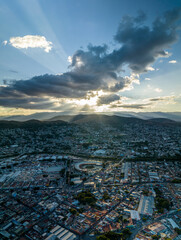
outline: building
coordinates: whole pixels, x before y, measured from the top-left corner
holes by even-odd
[[[143,215],[150,215],[150,217],[153,213],[154,203],[154,197],[152,196],[146,196],[142,195],[139,203],[138,212]]]
[[[134,210],[130,210],[131,218],[133,220],[140,220],[140,217],[139,212]]]
[[[44,240],[53,240],[57,239],[62,240],[72,240],[76,239],[76,235],[71,232],[68,230],[64,228],[59,226],[58,224],[57,226],[50,231],[51,234]]]

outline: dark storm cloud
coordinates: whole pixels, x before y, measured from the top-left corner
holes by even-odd
[[[0,98],[0,105],[4,107],[20,108],[29,109],[43,109],[54,108],[54,103],[49,100],[50,99],[40,98],[5,98],[7,99]]]
[[[112,94],[108,95],[102,96],[98,98],[97,105],[101,105],[108,104],[112,102],[114,102],[120,100],[120,96],[119,96],[115,94]]]
[[[143,23],[146,19],[147,18],[145,13],[141,10],[138,11],[138,16],[134,18],[134,21],[137,23]]]
[[[6,86],[0,87],[0,92],[1,106],[8,106],[8,99],[14,98],[21,99],[36,97],[77,98],[85,97],[88,92],[102,89],[103,91],[112,92],[116,92],[127,87],[132,83],[133,79],[120,76],[124,64],[128,65],[130,69],[133,73],[142,73],[146,71],[148,66],[153,63],[157,58],[167,56],[165,49],[169,48],[178,38],[177,32],[178,28],[178,21],[181,16],[181,9],[175,9],[165,13],[162,18],[157,18],[150,27],[143,25],[146,17],[144,13],[140,12],[137,17],[134,18],[127,16],[122,19],[114,39],[118,43],[118,47],[111,52],[108,51],[107,45],[98,46],[88,45],[87,51],[81,50],[76,51],[72,57],[72,61],[68,72],[64,73],[61,75],[48,75],[36,76],[28,80],[13,81]],[[28,103],[24,99],[26,108]],[[7,103],[6,103],[1,99],[6,99]]]
[[[88,91],[93,90],[98,90],[102,83],[102,81],[100,78],[90,74],[86,74],[74,72],[68,72],[61,75],[47,75],[49,74],[34,77],[28,80],[22,80],[16,81],[12,83],[8,86],[0,86],[0,98],[7,98],[11,96],[19,98],[23,98],[27,96],[50,96],[58,98],[73,98],[84,97]]]
[[[138,16],[134,18],[128,16],[124,17],[120,24],[117,32],[114,38],[120,46],[120,48],[114,50],[110,53],[107,52],[107,46],[95,46],[89,45],[88,51],[79,50],[73,55],[72,62],[71,66],[79,71],[84,72],[88,72],[93,74],[97,74],[105,81],[108,79],[117,80],[119,74],[122,68],[123,64],[128,64],[129,68],[134,72],[138,73],[142,73],[147,71],[147,67],[155,61],[159,57],[166,57],[167,55],[165,49],[169,48],[173,43],[177,41],[178,37],[177,31],[178,29],[178,21],[181,16],[181,9],[175,9],[165,13],[163,17],[156,19],[150,27],[144,25],[145,15],[143,12],[140,12]],[[122,88],[124,88],[124,81],[123,77],[120,81],[120,87],[122,82]]]
[[[94,54],[98,56],[102,55],[100,54],[105,54],[108,48],[109,47],[105,44],[101,46],[94,46],[91,44],[89,44],[87,48],[88,48],[88,50],[92,52]]]
[[[119,59],[124,62],[127,63],[132,70],[139,73],[146,71],[147,66],[155,61],[159,57],[165,57],[166,55],[164,49],[169,47],[172,44],[177,41],[178,37],[177,32],[178,26],[177,22],[181,16],[181,9],[174,9],[174,10],[166,12],[162,18],[157,18],[153,23],[151,28],[147,26],[138,24],[133,18],[129,17],[125,17],[120,24],[117,32],[115,36],[115,40],[122,45],[118,52],[114,52],[112,57],[115,59],[118,53],[120,57]]]
[[[133,80],[131,78],[127,77],[119,77],[116,79],[118,79],[117,83],[115,83],[112,87],[111,85],[108,89],[108,91],[113,92],[118,92],[120,90],[130,86]]]

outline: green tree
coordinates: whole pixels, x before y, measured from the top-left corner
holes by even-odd
[[[181,233],[181,229],[177,228],[173,229],[176,231],[179,236]]]
[[[71,214],[76,215],[77,213],[77,211],[73,208],[72,208],[69,210]]]
[[[103,235],[101,235],[95,238],[98,240],[110,240],[110,239]]]
[[[157,240],[160,238],[158,235],[154,235],[153,234],[152,239]]]

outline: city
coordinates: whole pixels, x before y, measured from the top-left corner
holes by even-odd
[[[112,239],[179,239],[181,224],[180,220],[181,214],[181,164],[180,160],[181,127],[169,125],[163,130],[163,126],[144,123],[143,125],[134,122],[115,128],[105,124],[97,130],[95,120],[93,126],[91,123],[77,124],[64,123],[60,125],[44,126],[34,133],[31,124],[30,128],[13,127],[8,123],[9,128],[4,128],[0,131],[1,137],[1,169],[0,182],[1,204],[1,217],[0,234],[3,239],[101,239]],[[34,123],[34,131],[37,125]]]
[[[181,240],[181,53],[181,0],[24,0],[0,0],[0,240]]]

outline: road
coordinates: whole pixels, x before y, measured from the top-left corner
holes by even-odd
[[[137,186],[134,188],[119,201],[118,202],[118,203],[111,208],[110,208],[108,212],[106,213],[99,219],[86,231],[84,233],[82,236],[82,240],[83,239],[87,240],[91,231],[103,220],[106,216],[107,215],[112,211],[116,209],[119,205],[120,203],[124,201],[127,197],[129,197],[130,194],[134,191],[135,191],[138,186]]]

